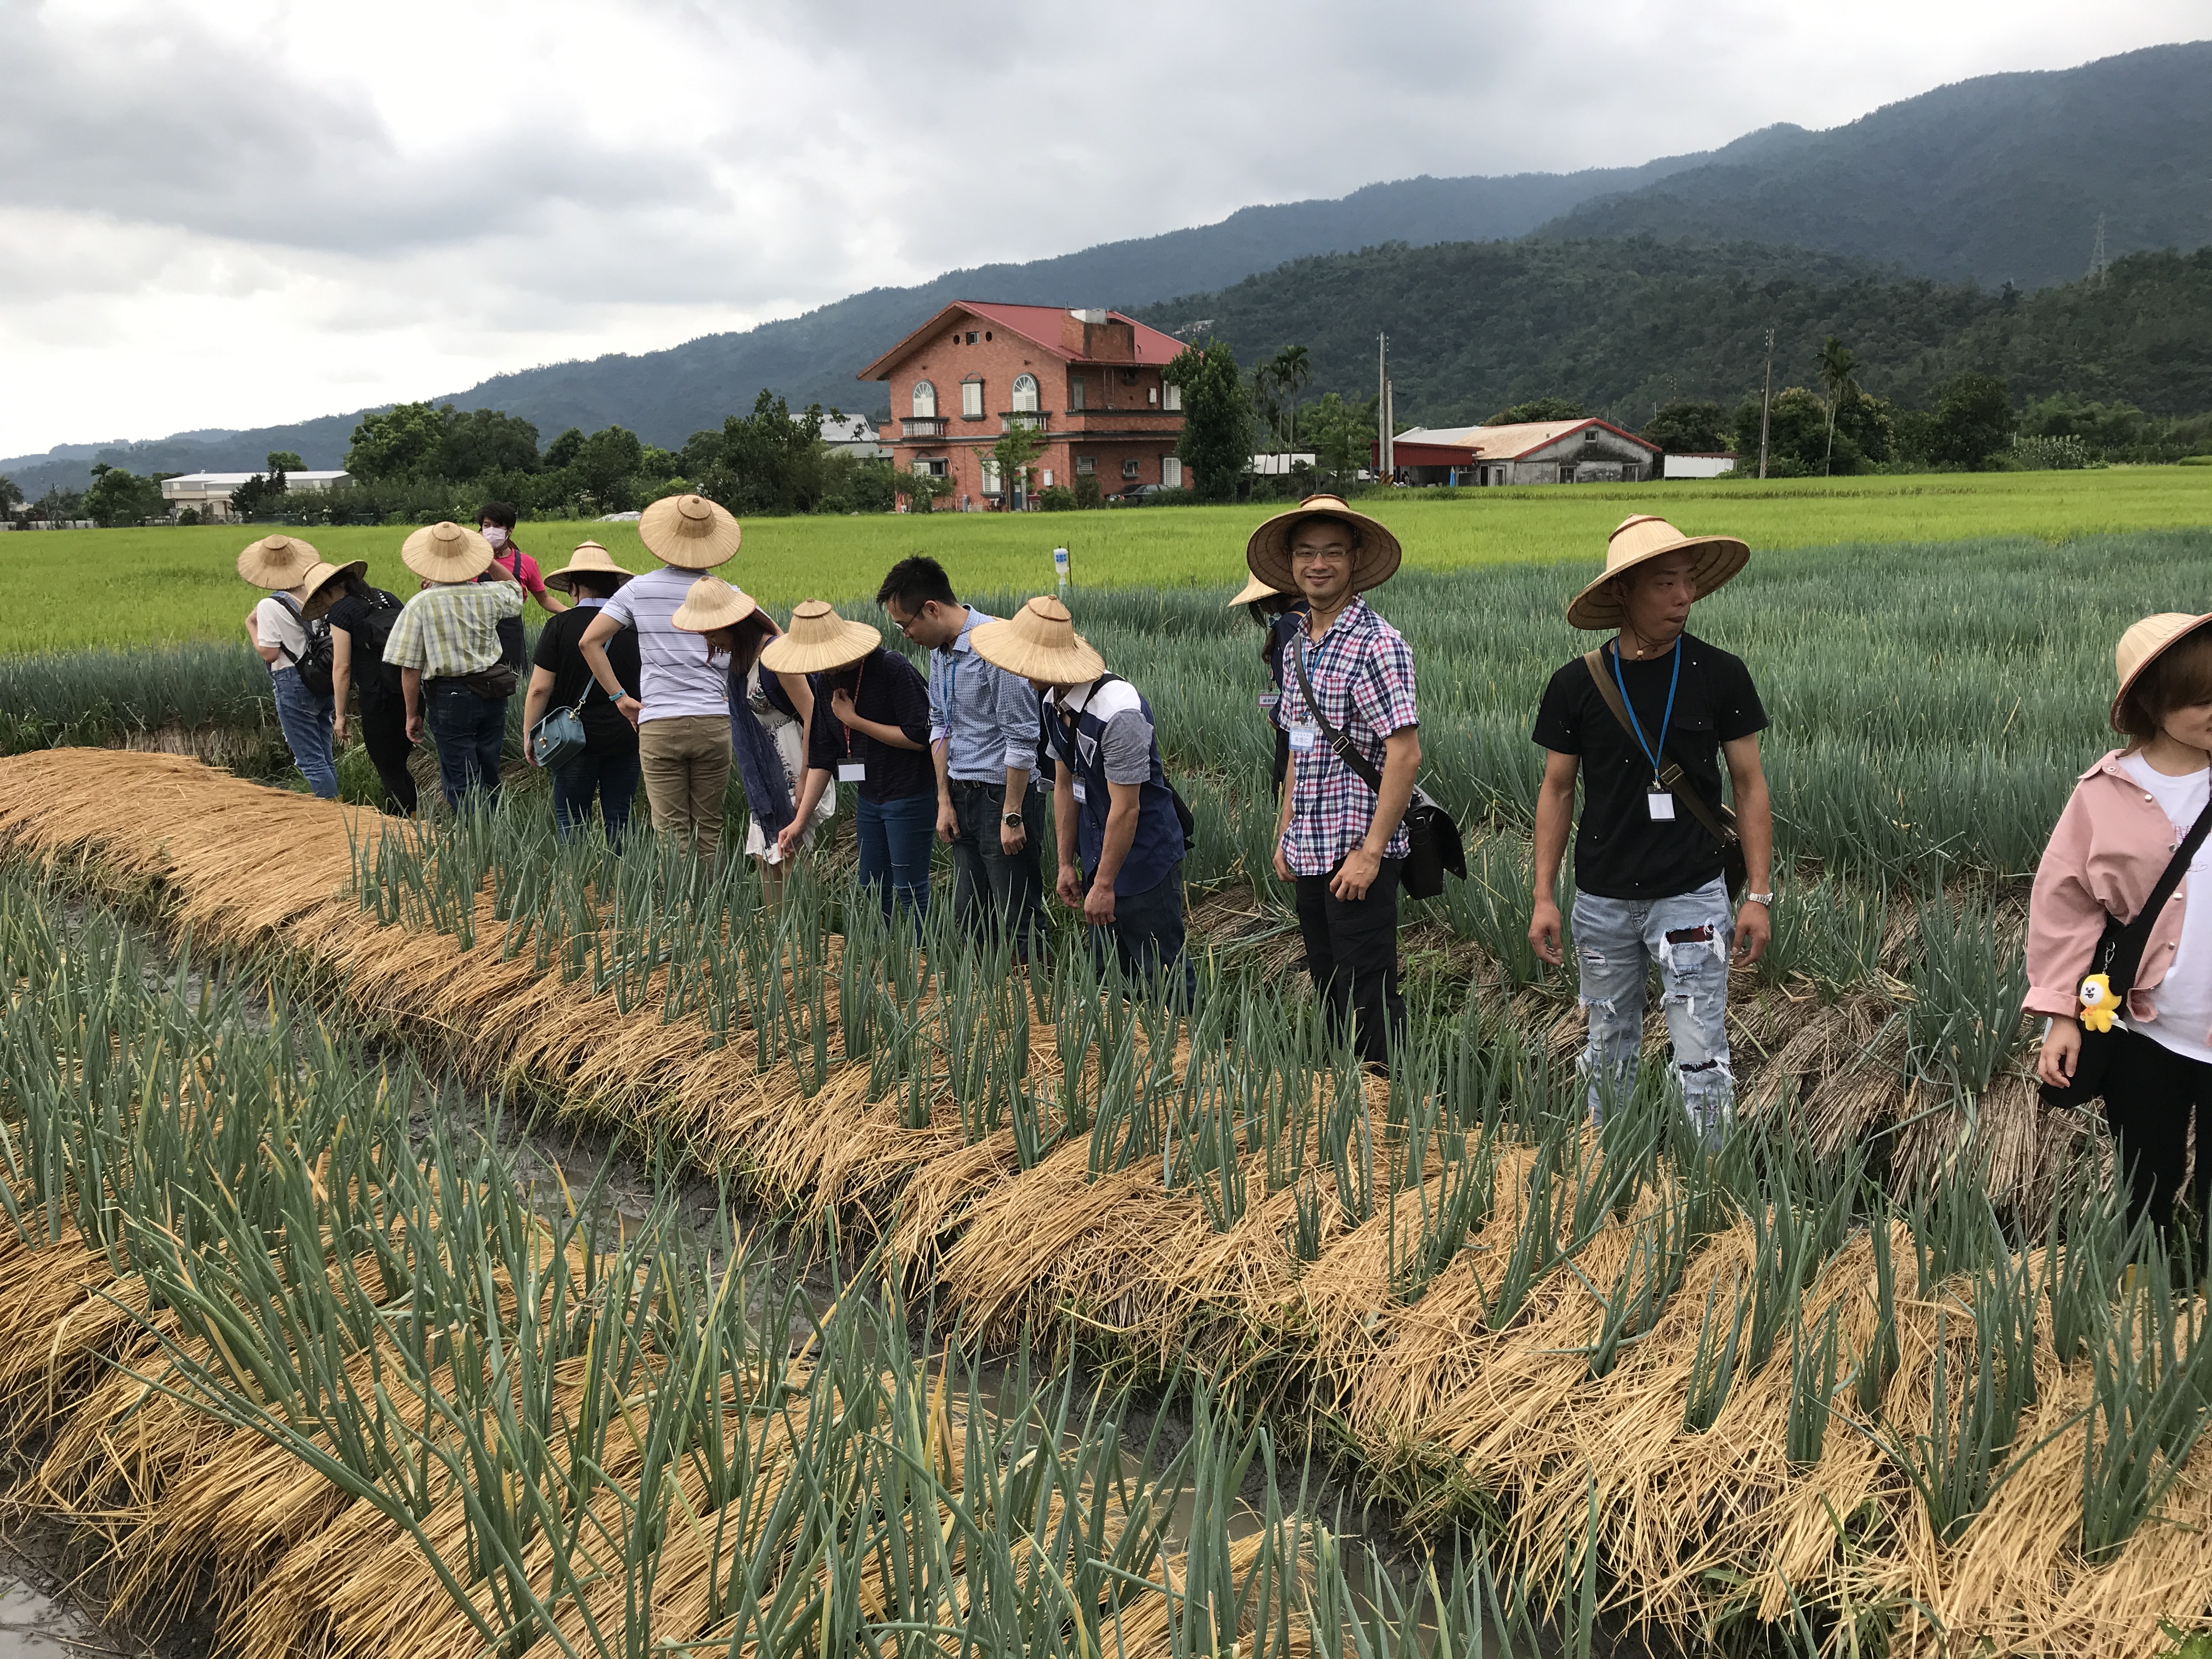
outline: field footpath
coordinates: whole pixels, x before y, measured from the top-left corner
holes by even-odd
[[[2022,1446],[2051,1436],[1955,1543],[1942,1542],[1905,1481],[1848,1422],[1832,1422],[1809,1468],[1785,1455],[1793,1379],[1786,1346],[1738,1380],[1711,1433],[1685,1434],[1679,1420],[1696,1364],[1701,1291],[1758,1267],[1753,1228],[1741,1221],[1708,1237],[1656,1324],[1602,1377],[1586,1364],[1603,1287],[1627,1275],[1659,1194],[1600,1224],[1569,1272],[1547,1271],[1514,1322],[1491,1332],[1474,1274],[1455,1269],[1410,1305],[1392,1296],[1391,1264],[1408,1246],[1402,1212],[1346,1231],[1333,1204],[1318,1259],[1299,1264],[1285,1238],[1296,1192],[1266,1193],[1264,1164],[1246,1159],[1255,1198],[1242,1222],[1217,1234],[1195,1198],[1166,1193],[1149,1168],[1087,1182],[1079,1146],[1019,1170],[1009,1134],[965,1146],[954,1109],[912,1131],[866,1102],[866,1068],[846,1066],[805,1102],[787,1064],[756,1073],[742,1033],[714,1052],[695,1022],[623,1016],[499,956],[495,921],[470,951],[441,934],[375,928],[344,892],[352,872],[347,810],[253,786],[180,759],[77,750],[0,761],[0,839],[19,856],[93,855],[99,881],[149,894],[203,946],[283,951],[328,975],[336,1007],[471,1061],[479,1073],[559,1092],[568,1108],[669,1136],[740,1176],[769,1206],[828,1210],[850,1227],[886,1226],[902,1253],[972,1325],[1077,1323],[1091,1340],[1139,1363],[1182,1351],[1294,1380],[1375,1467],[1444,1513],[1476,1501],[1496,1514],[1501,1549],[1536,1579],[1564,1583],[1591,1506],[1620,1609],[1687,1634],[1723,1604],[1771,1621],[1801,1604],[1896,1620],[1903,1648],[2018,1653],[2145,1654],[2162,1646],[2162,1621],[2212,1604],[2212,1538],[2199,1528],[2146,1524],[2106,1566],[2088,1567],[2072,1547],[2088,1377],[2039,1344]],[[1970,1320],[1952,1289],[1899,1286],[1899,1364],[1881,1398],[1886,1419],[1925,1421],[1936,1358]],[[1870,1340],[1872,1253],[1864,1233],[1826,1259],[1802,1297],[1808,1325],[1832,1306],[1849,1352]],[[1519,1230],[1530,1148],[1501,1159],[1492,1213],[1462,1258],[1498,1260]],[[2164,1505],[2177,1516],[2212,1510],[2212,1455],[2193,1455]],[[1031,1029],[1033,1063],[1051,1074],[1053,1027]],[[1891,1246],[1908,1263],[1913,1244],[1895,1225]]]

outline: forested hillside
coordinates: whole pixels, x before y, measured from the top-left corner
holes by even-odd
[[[2063,392],[2131,402],[2156,415],[2212,410],[2212,250],[2139,254],[2115,262],[2103,284],[2076,283],[2029,294],[1897,276],[1840,256],[1746,244],[1666,243],[1640,239],[1580,242],[1533,240],[1388,248],[1297,261],[1225,289],[1142,309],[1144,320],[1171,331],[1206,318],[1247,363],[1294,343],[1310,348],[1312,397],[1332,392],[1364,398],[1375,390],[1376,331],[1389,331],[1398,418],[1428,426],[1478,422],[1508,405],[1542,397],[1564,397],[1634,428],[1669,398],[1711,399],[1729,405],[1760,386],[1766,327],[1776,328],[1776,386],[1812,383],[1821,342],[1837,335],[1856,354],[1858,380],[1869,393],[1911,405],[1925,403],[1936,382],[1964,371],[2000,375],[2020,399]]]
[[[1537,233],[1567,239],[1654,235],[1792,245],[1864,258],[1938,279],[2035,288],[2081,276],[2087,270],[2100,215],[2108,255],[2173,246],[2186,252],[2212,240],[2212,41],[2148,48],[2062,71],[1995,75],[1958,83],[1881,109],[1846,125],[1682,171],[1632,193],[1589,200]]]

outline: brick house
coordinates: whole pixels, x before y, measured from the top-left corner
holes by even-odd
[[[956,301],[885,352],[855,378],[888,382],[890,419],[882,434],[897,467],[946,477],[952,488],[947,506],[977,509],[1008,504],[989,450],[1018,422],[1039,430],[1046,443],[1032,465],[1039,487],[1068,486],[1091,476],[1107,495],[1144,485],[1188,486],[1188,476],[1173,453],[1183,425],[1179,388],[1164,383],[1160,372],[1182,348],[1181,341],[1113,311]]]
[[[1441,429],[1411,429],[1393,440],[1393,465],[1401,481],[1417,484],[1498,485],[1587,482],[1640,482],[1660,477],[1661,447],[1600,419],[1583,419]]]

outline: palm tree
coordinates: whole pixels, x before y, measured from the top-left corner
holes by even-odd
[[[1274,381],[1273,368],[1271,363],[1262,362],[1253,368],[1251,374],[1251,400],[1254,410],[1265,422],[1271,434],[1279,436],[1280,410],[1273,395]]]
[[[1819,360],[1819,374],[1828,392],[1828,422],[1826,453],[1824,459],[1824,477],[1832,473],[1833,441],[1838,409],[1846,398],[1856,398],[1861,391],[1851,373],[1856,365],[1854,355],[1836,336],[1828,337],[1821,349]]]
[[[1288,397],[1290,401],[1284,436],[1287,446],[1294,448],[1297,394],[1312,379],[1309,348],[1302,343],[1283,347],[1276,355],[1271,366],[1273,380]]]

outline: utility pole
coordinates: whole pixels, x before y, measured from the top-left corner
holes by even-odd
[[[1378,439],[1376,454],[1378,480],[1387,481],[1390,475],[1392,462],[1392,436],[1389,403],[1389,383],[1387,369],[1387,333],[1378,331]]]
[[[1384,394],[1385,463],[1385,483],[1395,483],[1395,386],[1386,376]]]
[[[1768,458],[1769,418],[1771,414],[1772,366],[1775,330],[1771,325],[1765,332],[1765,363],[1762,398],[1759,471],[1759,478],[1763,481],[1767,477]]]
[[[2097,221],[2091,261],[2087,277],[2093,285],[2100,287],[2104,284],[2107,264],[2105,237],[2106,216],[2100,212]]]

